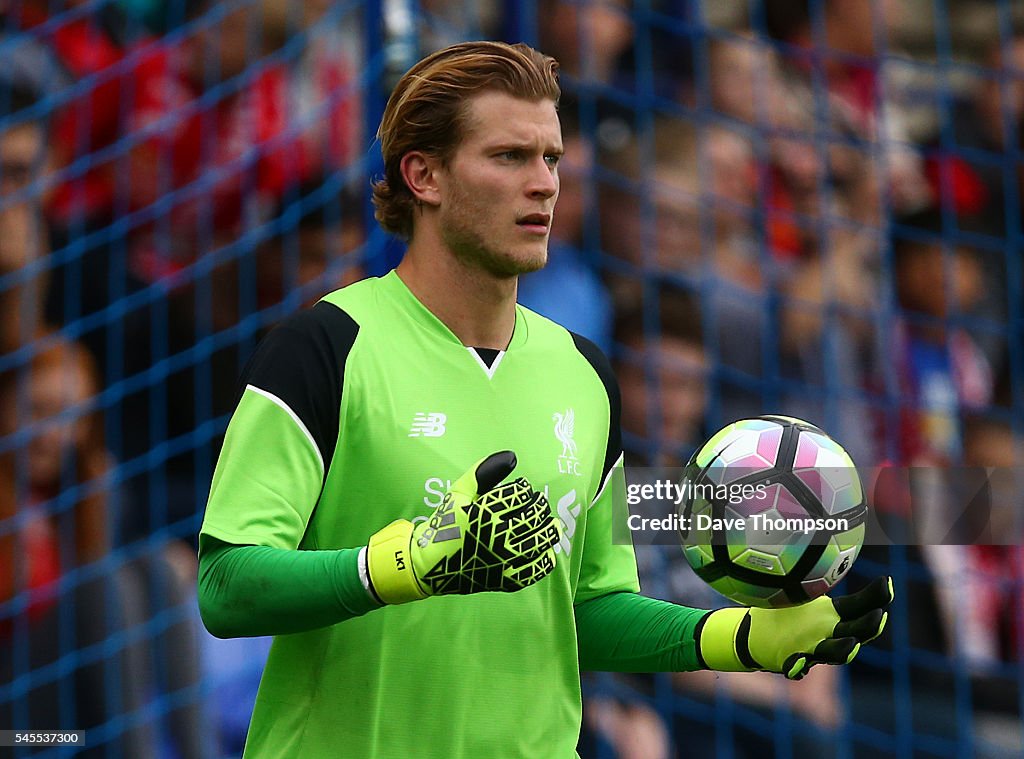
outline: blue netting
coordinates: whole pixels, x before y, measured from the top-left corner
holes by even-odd
[[[194,603],[195,541],[215,460],[245,360],[267,328],[329,289],[393,267],[402,249],[374,224],[367,185],[382,165],[373,137],[391,84],[420,55],[450,42],[481,37],[529,42],[561,59],[566,160],[550,266],[520,283],[522,302],[591,337],[611,354],[623,388],[626,451],[633,464],[679,463],[711,432],[739,417],[777,411],[811,419],[841,441],[863,465],[989,466],[1013,477],[1021,452],[1024,369],[1021,222],[1024,14],[1010,0],[883,2],[634,0],[367,0],[312,4],[281,0],[95,0],[72,4],[19,0],[0,7],[0,580],[0,727],[82,728],[99,756],[235,756],[240,750],[266,641],[215,641],[201,630]],[[847,585],[889,571],[898,587],[889,633],[851,666],[791,686],[764,675],[736,678],[590,676],[581,756],[1021,756],[1022,558],[1014,548],[865,548]],[[637,551],[646,592],[693,605],[718,604],[672,550],[642,545]]]

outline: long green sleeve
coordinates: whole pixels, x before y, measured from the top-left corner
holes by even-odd
[[[632,672],[690,671],[701,669],[696,653],[695,633],[700,622],[709,612],[650,598],[634,593],[623,592],[605,595],[579,604],[575,608],[580,666],[582,670]]]
[[[201,615],[205,625],[212,634],[221,638],[290,634],[326,627],[364,614],[380,606],[368,595],[360,579],[358,569],[358,549],[312,551],[280,549],[262,546],[232,545],[203,535],[200,552],[198,598]]]

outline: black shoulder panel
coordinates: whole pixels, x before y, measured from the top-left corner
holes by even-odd
[[[326,471],[332,459],[339,432],[339,414],[346,362],[359,330],[358,324],[342,309],[322,300],[312,308],[304,310],[284,320],[263,338],[242,374],[242,392],[248,384],[272,394],[283,401],[306,426],[321,453]]]
[[[605,460],[600,482],[603,483],[610,470],[622,453],[621,428],[621,399],[619,387],[608,359],[597,345],[583,336],[570,332],[576,348],[588,361],[601,380],[608,395],[610,411],[610,420]]]

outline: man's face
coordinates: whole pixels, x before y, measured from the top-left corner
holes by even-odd
[[[545,265],[553,211],[559,188],[557,164],[563,151],[558,117],[554,102],[549,100],[527,101],[491,91],[470,99],[463,138],[448,162],[438,173],[440,232],[445,243],[460,261],[497,277],[509,277],[537,270]]]

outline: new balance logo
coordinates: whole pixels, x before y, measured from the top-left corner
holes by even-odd
[[[409,437],[439,437],[445,434],[446,428],[445,424],[447,419],[446,415],[442,413],[430,413],[420,412],[415,414]]]

